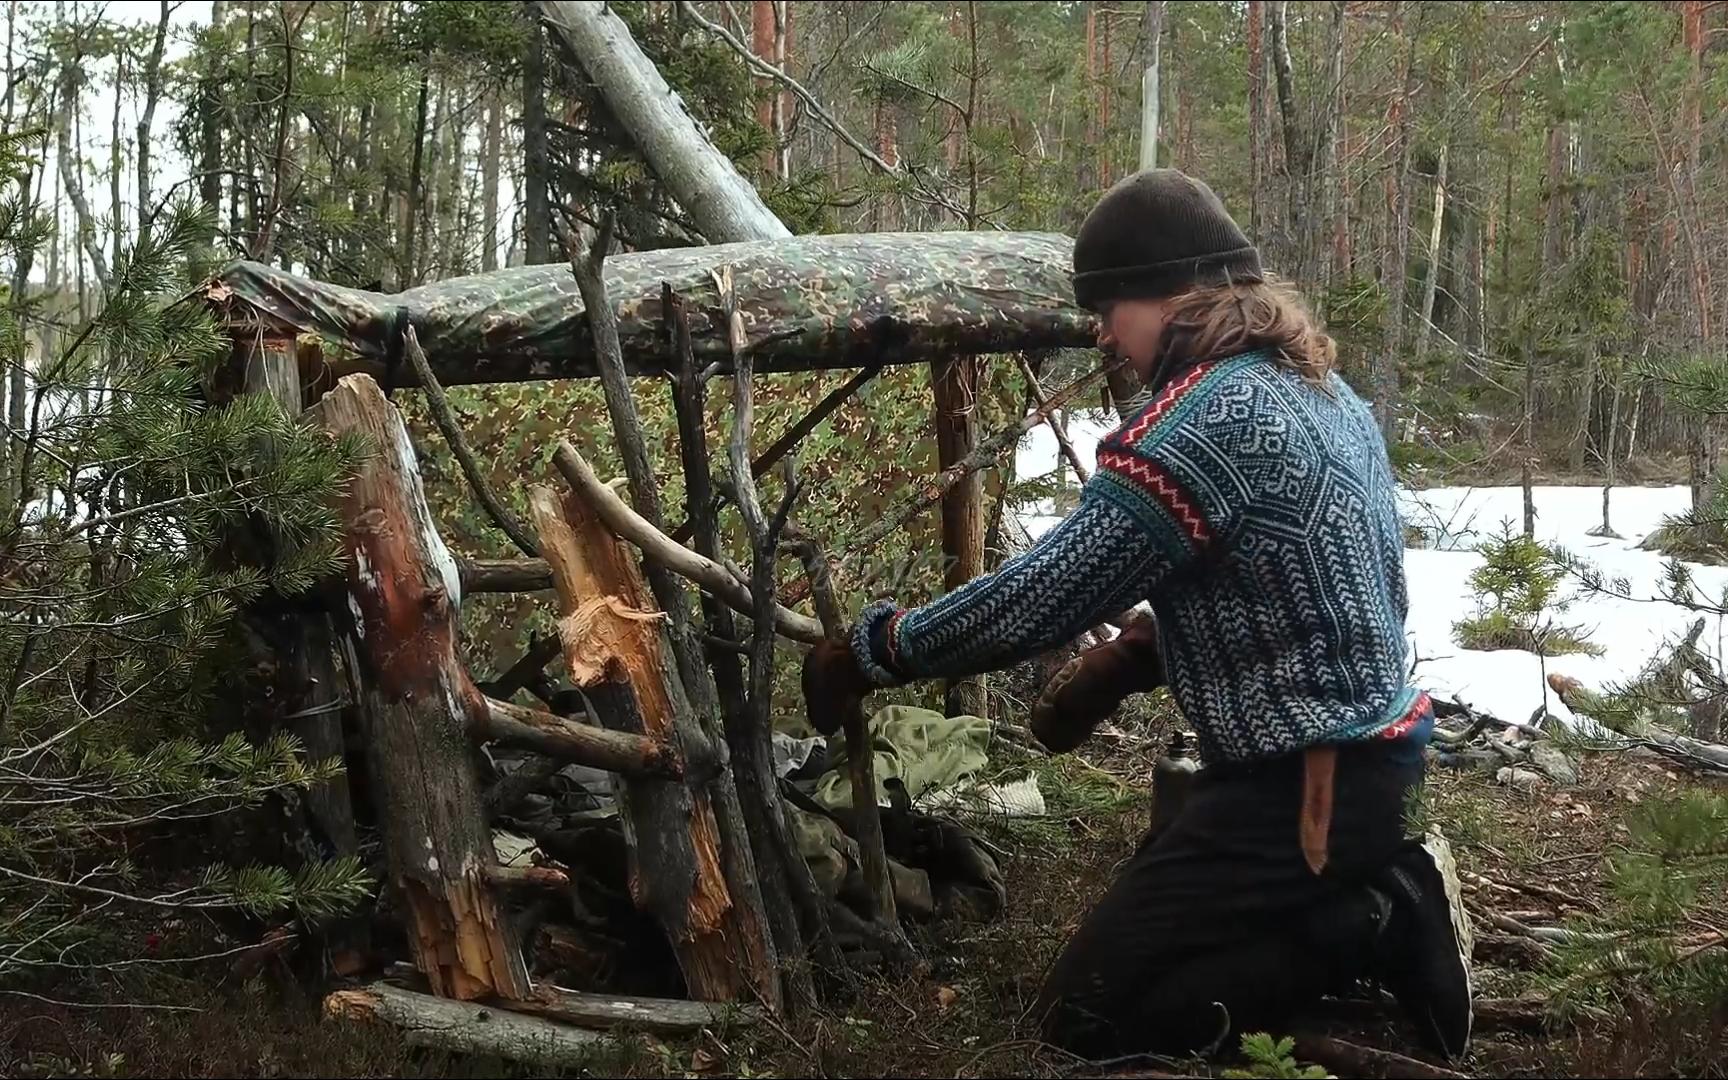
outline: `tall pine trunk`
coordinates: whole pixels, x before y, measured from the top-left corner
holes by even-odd
[[[502,139],[503,121],[503,94],[495,88],[489,97],[487,112],[487,126],[482,161],[482,191],[483,205],[481,269],[487,272],[498,268],[498,221],[500,168],[503,151]]]
[[[1382,348],[1376,358],[1373,379],[1374,412],[1388,441],[1393,440],[1400,379],[1399,367],[1404,340],[1406,298],[1405,273],[1408,259],[1411,135],[1411,103],[1415,78],[1414,52],[1416,39],[1407,26],[1408,4],[1400,0],[1395,18],[1400,49],[1399,87],[1389,109],[1388,128],[1392,141],[1385,186],[1387,209],[1387,235],[1382,270],[1382,286],[1386,296]]]
[[[545,78],[545,36],[541,24],[538,0],[524,0],[524,11],[528,22],[529,34],[524,58],[523,81],[524,240],[526,263],[541,264],[552,261],[551,237],[552,233],[549,188],[550,169],[548,160],[547,127],[544,86]]]
[[[422,58],[423,64],[418,92],[412,157],[403,226],[404,235],[400,269],[401,287],[408,287],[418,283],[418,275],[416,245],[418,223],[422,215],[423,192],[422,179],[423,160],[426,137],[430,88],[430,56]]]
[[[1252,239],[1263,244],[1266,232],[1263,214],[1262,189],[1267,171],[1265,159],[1268,143],[1266,128],[1265,63],[1263,48],[1263,31],[1265,19],[1265,0],[1248,0],[1246,12],[1247,24],[1246,30],[1249,98],[1249,149],[1250,219]]]
[[[778,129],[776,123],[778,94],[773,80],[766,76],[756,76],[755,81],[757,95],[756,120],[770,136],[771,145],[764,149],[760,166],[767,175],[776,175],[778,156]],[[751,50],[758,59],[771,66],[776,63],[777,0],[751,0]]]

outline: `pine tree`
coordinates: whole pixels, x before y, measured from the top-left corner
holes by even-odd
[[[268,594],[291,599],[336,567],[340,555],[331,498],[358,461],[361,448],[307,431],[266,398],[245,396],[223,406],[200,403],[200,386],[228,357],[228,342],[187,292],[212,232],[214,215],[198,200],[167,207],[120,255],[98,314],[37,349],[31,333],[42,297],[8,293],[0,310],[0,350],[9,364],[27,369],[28,404],[13,498],[0,524],[0,895],[0,982],[24,977],[38,964],[62,968],[125,959],[106,926],[108,907],[231,909],[260,913],[291,907],[314,917],[352,903],[369,885],[354,862],[310,863],[295,874],[279,867],[133,866],[121,841],[165,821],[180,829],[338,774],[339,761],[307,762],[292,739],[281,734],[254,746],[235,732],[222,695],[236,610]],[[27,265],[50,232],[42,208],[18,180],[35,136],[0,136],[0,264]],[[242,526],[256,527],[279,540],[275,551],[249,554],[222,543]]]
[[[1520,533],[1512,533],[1509,523],[1496,535],[1478,547],[1484,563],[1472,572],[1469,583],[1479,596],[1479,615],[1456,623],[1453,630],[1460,646],[1472,649],[1523,649],[1546,656],[1580,652],[1601,653],[1598,647],[1588,644],[1577,629],[1553,625],[1552,615],[1568,606],[1560,588],[1568,573],[1568,562],[1563,554]]]

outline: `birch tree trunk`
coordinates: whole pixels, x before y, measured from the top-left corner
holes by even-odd
[[[1148,0],[1145,17],[1145,31],[1148,53],[1148,59],[1142,78],[1141,138],[1139,168],[1143,170],[1156,167],[1160,116],[1160,72],[1161,44],[1166,5],[1165,0]]]
[[[631,134],[655,173],[709,241],[718,242],[786,238],[792,234],[766,206],[755,189],[739,174],[730,160],[704,137],[681,101],[637,45],[622,20],[600,0],[540,0],[546,23],[570,50],[599,91],[621,126]]]
[[[1441,143],[1436,169],[1434,185],[1433,216],[1429,233],[1428,260],[1415,352],[1418,362],[1423,358],[1429,345],[1440,272],[1444,219],[1447,200],[1447,176],[1450,141]]]

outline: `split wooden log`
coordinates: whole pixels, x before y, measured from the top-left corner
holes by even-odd
[[[634,1030],[669,1036],[692,1035],[706,1028],[736,1027],[755,1023],[762,1016],[758,1007],[741,1003],[709,1003],[683,1000],[595,994],[572,991],[542,983],[536,985],[533,996],[525,1001],[508,1003],[511,1009],[590,1028]]]
[[[278,711],[280,724],[299,738],[310,761],[344,758],[343,711],[353,693],[337,660],[336,633],[328,613],[285,609],[278,611],[249,610],[246,614],[262,638],[276,649],[273,685],[267,707]],[[244,355],[243,392],[270,398],[290,416],[303,417],[303,393],[294,338],[266,335],[249,342],[235,342]],[[309,787],[305,795],[309,815],[337,854],[354,854],[357,849],[357,836],[346,775]],[[272,547],[288,543],[284,537],[268,537]]]
[[[666,741],[681,753],[686,774],[699,782],[724,767],[710,757],[692,761],[691,752],[709,753],[706,739],[689,737],[693,724],[681,680],[671,671],[662,614],[650,609],[647,587],[622,543],[577,490],[558,497],[549,487],[534,485],[529,500],[541,550],[549,562],[560,601],[560,635],[571,680],[585,692],[605,726]],[[746,921],[733,901],[721,864],[718,829],[706,789],[694,785],[627,778],[620,791],[621,814],[631,858],[630,885],[633,901],[660,921],[678,958],[692,998],[719,1002],[758,995],[773,1008],[780,1003],[778,972],[770,965],[764,927]]]
[[[325,997],[322,1011],[326,1019],[389,1025],[402,1031],[405,1042],[413,1046],[571,1069],[581,1068],[608,1039],[604,1034],[535,1016],[523,1015],[492,1006],[428,996],[379,982],[363,988],[338,990]]]
[[[621,352],[617,313],[607,295],[602,272],[613,219],[610,212],[584,251],[585,231],[564,234],[571,269],[583,298],[616,446],[624,465],[634,511],[658,533],[665,529],[659,502],[659,485]],[[768,933],[758,871],[733,773],[722,765],[707,780],[703,794],[712,810],[722,872],[734,908],[733,923],[746,935],[741,943],[750,955],[742,961],[755,977],[774,980],[765,1000],[777,1011],[782,1007],[775,943]],[[663,654],[674,661],[673,678],[683,689],[672,718],[687,753],[719,758],[726,742],[712,677],[699,642],[694,640],[683,581],[667,568],[647,560],[640,568],[658,608],[666,617]]]
[[[410,947],[433,992],[443,998],[524,997],[529,986],[521,951],[486,878],[496,859],[485,821],[467,735],[487,706],[456,656],[456,618],[460,589],[457,565],[434,527],[403,420],[369,375],[343,377],[311,412],[332,435],[358,434],[377,450],[353,479],[339,506],[347,555],[347,610],[362,689],[360,712],[391,878],[407,912]]]
[[[462,559],[459,564],[464,595],[480,593],[510,593],[548,590],[552,588],[550,571],[542,558],[526,559]]]
[[[607,528],[639,549],[645,557],[691,580],[741,614],[751,615],[754,603],[749,588],[718,561],[701,555],[677,543],[647,522],[604,483],[570,443],[561,441],[553,459],[560,472]],[[777,604],[774,610],[774,627],[779,634],[809,645],[824,639],[818,621]]]
[[[682,775],[682,763],[666,739],[610,730],[573,721],[542,711],[486,697],[486,720],[478,734],[511,746],[529,749],[569,762],[612,771],[626,776],[676,779]]]

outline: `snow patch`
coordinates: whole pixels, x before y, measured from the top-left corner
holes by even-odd
[[[1507,720],[1526,721],[1542,706],[1565,722],[1579,721],[1547,688],[1546,675],[1560,672],[1597,691],[1634,678],[1649,660],[1685,634],[1700,614],[1661,598],[1667,556],[1637,546],[1667,518],[1687,510],[1691,499],[1686,486],[1613,488],[1609,518],[1620,539],[1588,535],[1602,524],[1602,488],[1545,486],[1533,488],[1536,539],[1559,548],[1600,571],[1608,584],[1624,577],[1632,599],[1584,591],[1574,578],[1562,588],[1571,605],[1554,617],[1557,623],[1578,628],[1603,654],[1544,658],[1519,650],[1486,651],[1461,649],[1453,637],[1453,624],[1479,612],[1468,578],[1483,561],[1475,548],[1507,527],[1522,531],[1523,491],[1521,487],[1401,489],[1398,498],[1401,518],[1421,538],[1404,553],[1410,607],[1405,630],[1413,648],[1414,683],[1431,693],[1459,701]],[[1058,453],[1054,437],[1042,426],[1022,442],[1016,464],[1023,479],[1054,469]],[[1688,564],[1701,597],[1713,603],[1728,597],[1728,568]],[[1019,519],[1037,540],[1063,519],[1047,504],[1026,507]],[[1728,632],[1721,616],[1712,615],[1697,646],[1720,665]],[[1074,418],[1070,433],[1084,462],[1093,457],[1100,425]]]

